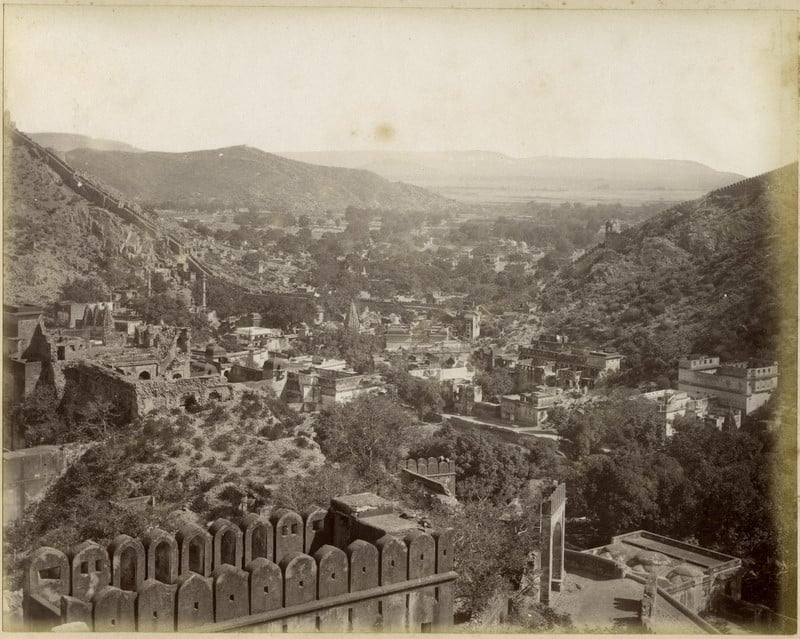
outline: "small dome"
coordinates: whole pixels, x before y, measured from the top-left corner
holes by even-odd
[[[666,574],[666,577],[671,583],[676,584],[691,580],[699,577],[703,577],[705,573],[700,567],[683,563],[672,568],[669,573]]]
[[[672,560],[664,554],[658,552],[642,550],[637,553],[631,561],[646,566],[665,566],[671,564]]]
[[[633,548],[624,544],[618,543],[613,543],[605,546],[602,552],[607,553],[613,560],[626,563],[636,554],[636,550]]]

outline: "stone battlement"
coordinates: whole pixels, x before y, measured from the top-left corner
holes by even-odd
[[[361,538],[351,539],[354,528],[343,537],[334,533],[337,520],[346,523],[357,516],[369,522],[370,515],[336,512],[336,499],[330,511],[316,508],[302,515],[281,508],[266,516],[247,514],[238,525],[220,518],[205,528],[188,523],[175,534],[152,528],[140,538],[119,534],[107,548],[89,540],[66,552],[45,546],[31,553],[24,568],[23,607],[26,630],[42,630],[61,624],[81,622],[94,631],[172,631],[176,630],[219,631],[245,627],[266,631],[312,630],[338,632],[356,629],[419,630],[453,625],[453,538],[450,530],[429,534],[420,530],[388,531],[372,543]],[[342,547],[332,546],[338,538]]]
[[[397,472],[402,475],[406,475],[417,480],[428,488],[432,488],[437,493],[455,496],[456,490],[456,474],[455,461],[447,459],[438,459],[434,457],[429,458],[407,459],[399,462]]]

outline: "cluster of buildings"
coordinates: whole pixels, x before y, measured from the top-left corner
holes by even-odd
[[[514,352],[500,351],[490,347],[483,347],[475,351],[473,357],[486,371],[505,370],[514,378],[516,388],[526,391],[538,386],[544,386],[584,392],[594,387],[596,383],[609,375],[619,371],[622,357],[619,353],[594,349],[588,347],[571,345],[566,335],[542,336],[532,341],[529,345],[520,346],[519,350]]]
[[[556,406],[565,405],[567,397],[584,395],[600,380],[619,371],[622,357],[619,353],[571,345],[566,335],[544,336],[514,351],[500,351],[488,346],[477,348],[472,355],[472,362],[487,371],[506,371],[513,383],[513,392],[492,398],[468,380],[463,380],[454,396],[455,410],[463,414],[498,418],[503,422],[522,427],[545,428],[549,412]],[[721,363],[718,357],[699,356],[681,359],[679,363],[677,389],[672,388],[645,392],[633,397],[655,403],[661,420],[661,437],[671,437],[676,417],[690,417],[719,429],[735,430],[740,427],[744,416],[750,415],[764,405],[776,390],[778,382],[778,362],[741,362]]]
[[[673,434],[673,425],[676,417],[693,417],[719,429],[734,430],[741,426],[742,417],[750,415],[766,404],[778,387],[778,363],[773,361],[720,363],[720,357],[701,356],[680,359],[678,371],[678,388],[652,391],[636,396],[657,403],[659,415],[663,418],[663,436],[668,437]]]

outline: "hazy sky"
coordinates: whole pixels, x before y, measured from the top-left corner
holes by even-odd
[[[793,160],[796,152],[795,136],[780,125],[797,85],[793,65],[796,39],[776,12],[520,11],[344,9],[19,7],[5,6],[5,104],[21,130],[73,132],[120,140],[148,150],[187,150],[245,144],[269,151],[364,149],[432,150],[481,149],[521,156],[651,157],[695,160],[719,169],[753,175]]]

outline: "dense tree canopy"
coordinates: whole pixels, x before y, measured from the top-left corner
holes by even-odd
[[[368,481],[378,484],[384,479],[387,471],[393,469],[400,457],[401,447],[405,441],[410,423],[408,414],[399,406],[385,397],[362,396],[346,404],[325,409],[320,414],[316,423],[317,440],[322,451],[328,458],[347,465],[356,473]]]

